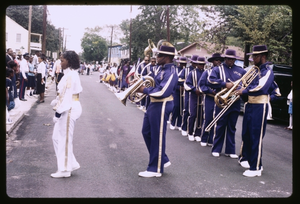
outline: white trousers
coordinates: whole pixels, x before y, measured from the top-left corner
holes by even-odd
[[[68,111],[62,113],[61,116],[55,124],[52,137],[55,152],[57,159],[58,172],[59,171],[72,171],[72,169],[79,166],[79,164],[76,159],[73,153],[73,136],[75,124],[76,120],[81,116],[82,110],[81,105],[79,101],[73,101],[73,107]]]

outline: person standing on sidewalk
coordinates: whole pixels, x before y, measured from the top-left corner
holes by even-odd
[[[39,102],[38,100],[37,103],[44,103],[44,99],[45,85],[45,74],[46,66],[44,62],[45,57],[42,54],[38,59],[39,63],[37,69],[37,94],[40,94]]]
[[[61,66],[64,71],[64,75],[60,81],[58,85],[58,96],[51,103],[55,111],[55,115],[53,118],[53,122],[55,123],[52,138],[55,152],[57,160],[57,166],[58,168],[56,173],[51,174],[51,177],[56,178],[69,177],[71,176],[71,172],[80,168],[80,166],[75,157],[73,153],[73,138],[74,128],[76,120],[81,116],[82,110],[81,104],[79,101],[79,93],[82,92],[82,88],[79,76],[77,71],[80,65],[79,57],[76,52],[72,51],[67,51],[62,54],[61,61]]]
[[[27,53],[26,52],[23,56],[23,57],[20,62],[20,82],[19,95],[19,99],[22,101],[26,101],[28,100],[24,98],[25,93],[25,89],[27,86],[28,79],[29,65],[28,67],[29,54]]]

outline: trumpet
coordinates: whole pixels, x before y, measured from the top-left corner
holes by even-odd
[[[235,102],[241,97],[235,93],[236,88],[240,86],[242,87],[240,88],[245,88],[249,86],[254,79],[260,74],[260,68],[256,66],[252,66],[242,77],[242,78],[234,82],[231,82],[234,84],[232,88],[228,89],[226,88],[216,94],[214,100],[217,106],[223,109],[214,118],[210,123],[205,129],[206,132],[209,132],[210,130],[231,106]]]
[[[145,85],[147,87],[153,87],[155,86],[155,82],[153,78],[150,76],[146,75],[146,76],[141,77],[133,84],[127,89],[123,92],[119,93],[115,93],[115,95],[122,103],[122,104],[126,106],[126,100],[129,96],[132,102],[140,102],[146,95],[147,94],[138,93],[137,90],[143,85]],[[151,73],[152,72],[148,73],[151,74]]]

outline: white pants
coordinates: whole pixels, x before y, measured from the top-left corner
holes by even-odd
[[[61,114],[61,116],[55,124],[52,137],[55,152],[57,159],[58,172],[59,171],[72,171],[72,169],[79,166],[79,164],[76,159],[73,153],[73,136],[75,124],[76,120],[81,116],[82,110],[81,105],[79,101],[73,101],[73,106],[70,110],[65,112]]]

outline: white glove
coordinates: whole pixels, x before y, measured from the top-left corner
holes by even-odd
[[[56,123],[59,119],[59,117],[58,119],[55,115],[53,118],[53,122]]]
[[[59,100],[55,99],[51,101],[50,105],[54,107],[56,105],[58,101]]]

